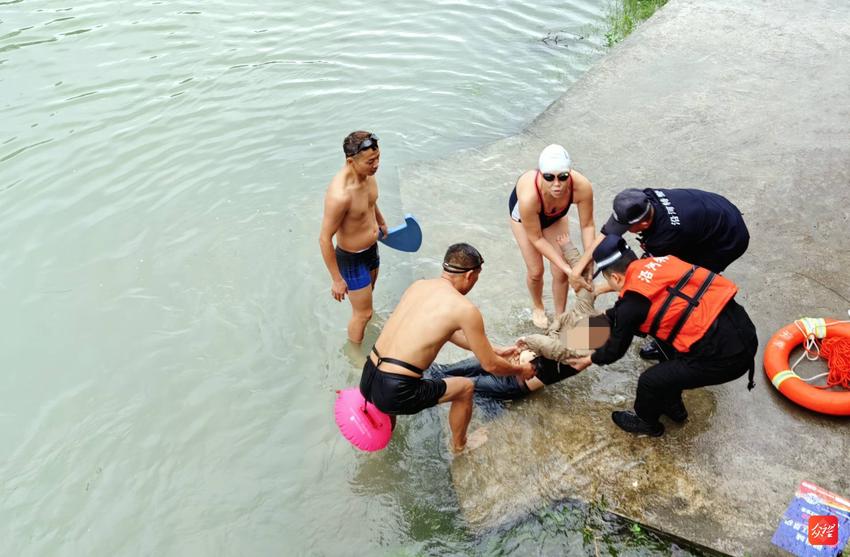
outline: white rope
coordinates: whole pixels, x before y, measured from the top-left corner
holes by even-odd
[[[805,338],[805,349],[803,353],[791,367],[792,372],[805,357],[810,361],[817,361],[820,357],[820,347],[816,339],[826,337],[826,327],[842,323],[850,323],[850,320],[836,321],[832,323],[826,324],[823,319],[813,318],[802,318],[795,321],[795,325]],[[829,375],[829,371],[809,378],[799,378],[808,383]],[[818,327],[822,327],[823,335],[818,335]],[[847,310],[848,316],[850,316],[850,309]],[[809,355],[813,352],[814,356]]]

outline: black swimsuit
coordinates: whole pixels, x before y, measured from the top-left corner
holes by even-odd
[[[421,376],[425,372],[420,368],[398,359],[380,356],[377,350],[374,346],[372,350],[377,358],[377,364],[367,357],[361,377],[360,390],[366,400],[373,404],[384,413],[392,415],[402,415],[415,414],[427,408],[435,406],[446,391],[448,385],[441,379],[429,379],[417,378],[379,370],[378,366],[384,362],[400,366]]]
[[[534,181],[541,207],[540,211],[538,214],[540,222],[541,230],[550,226],[562,218],[566,215],[572,203],[573,189],[573,180],[570,172],[568,179],[569,195],[567,204],[563,209],[551,214],[545,214],[545,207],[540,189],[538,183],[538,178],[540,174],[538,170]],[[508,206],[510,215],[513,220],[517,222],[521,222],[519,212],[518,199],[515,186],[511,193]]]

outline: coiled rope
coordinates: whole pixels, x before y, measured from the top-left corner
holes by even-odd
[[[803,380],[810,382],[826,376],[826,385],[816,385],[817,388],[826,389],[838,386],[850,390],[850,338],[843,337],[826,338],[828,326],[840,323],[850,323],[850,320],[826,324],[824,319],[814,318],[803,318],[794,322],[806,340],[803,345],[804,352],[791,368],[792,370],[805,358],[812,362],[821,359],[827,360],[828,372]]]

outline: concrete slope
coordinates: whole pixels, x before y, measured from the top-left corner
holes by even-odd
[[[436,162],[418,164],[402,170],[402,198],[406,209],[420,217],[427,238],[418,262],[422,277],[435,274],[447,244],[466,240],[480,248],[486,261],[480,283],[470,295],[483,309],[489,332],[502,342],[531,331],[523,265],[507,224],[507,196],[520,171],[533,167],[540,149],[550,142],[562,143],[595,186],[597,227],[609,216],[612,195],[624,187],[697,187],[725,194],[743,210],[753,236],[748,253],[726,272],[740,287],[739,299],[758,326],[762,348],[775,330],[800,316],[845,316],[850,302],[850,4],[845,0],[769,0],[760,2],[674,0],[613,51],[520,135]],[[850,496],[847,456],[850,452],[850,420],[820,416],[785,401],[758,370],[756,391],[747,392],[744,381],[685,394],[692,417],[683,427],[668,424],[668,434],[659,439],[635,438],[618,430],[610,421],[611,409],[630,407],[637,376],[646,366],[634,356],[634,351],[614,366],[596,368],[516,405],[489,423],[490,441],[478,451],[454,460],[453,477],[461,507],[473,528],[495,527],[556,499],[571,497],[605,502],[614,511],[729,554],[777,555],[769,540],[799,481],[805,479]]]

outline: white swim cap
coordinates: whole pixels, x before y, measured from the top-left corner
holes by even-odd
[[[543,149],[539,157],[538,164],[538,168],[541,173],[548,173],[555,174],[571,170],[571,160],[569,154],[561,145],[551,144]]]

